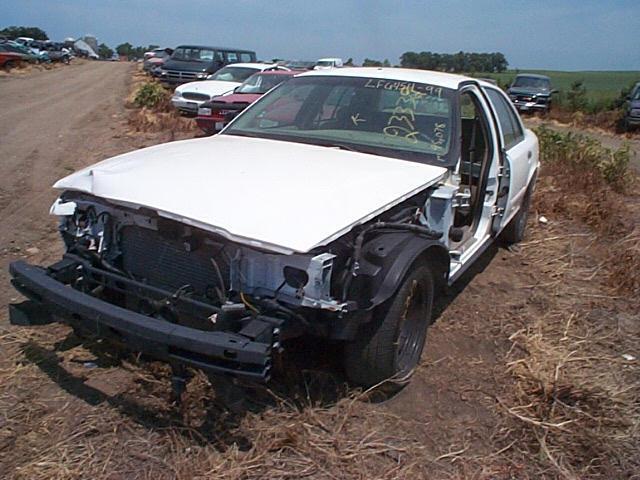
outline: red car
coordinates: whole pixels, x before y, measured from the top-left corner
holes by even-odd
[[[239,113],[262,96],[266,92],[300,72],[295,71],[270,70],[254,74],[250,77],[231,94],[220,96],[208,102],[206,102],[199,107],[196,121],[201,130],[210,135],[219,131],[230,121],[227,114],[234,113]]]
[[[23,55],[14,52],[6,51],[0,44],[0,68],[4,68],[8,70],[9,69],[20,64],[23,60]]]

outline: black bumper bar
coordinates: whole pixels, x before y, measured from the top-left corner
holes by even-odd
[[[276,325],[279,320],[259,316],[253,321],[260,324],[263,329],[269,329],[269,343],[255,341],[243,335],[226,332],[198,330],[140,314],[112,304],[74,289],[52,277],[47,269],[17,261],[10,264],[13,286],[28,298],[51,313],[57,320],[76,326],[99,337],[117,340],[128,348],[174,364],[182,364],[198,368],[212,374],[227,374],[256,381],[266,381],[270,378],[272,345],[277,335]],[[29,323],[23,320],[13,321],[20,317],[13,305],[10,311],[12,323],[24,325]]]

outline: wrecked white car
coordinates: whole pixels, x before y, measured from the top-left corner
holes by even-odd
[[[264,382],[270,378],[274,356],[294,338],[309,335],[344,343],[344,368],[350,380],[369,387],[389,379],[406,380],[418,364],[432,315],[433,302],[440,290],[460,277],[496,238],[515,243],[523,238],[538,166],[538,141],[533,133],[524,128],[508,97],[491,83],[449,74],[402,69],[354,68],[304,73],[279,86],[244,111],[217,136],[158,145],[103,161],[58,181],[54,187],[62,192],[50,211],[58,217],[66,252],[60,261],[44,269],[18,260],[10,266],[14,286],[31,300],[11,307],[11,321],[19,326],[62,320],[82,332],[114,340],[172,364],[179,393],[186,366],[199,368],[213,376],[226,375]]]

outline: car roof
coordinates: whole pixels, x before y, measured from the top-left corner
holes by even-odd
[[[230,47],[221,47],[201,45],[180,45],[175,49],[180,48],[193,48],[202,49],[230,51],[245,52],[256,53],[252,50],[242,49]]]
[[[550,80],[550,77],[544,75],[529,73],[523,73],[516,75],[516,78],[521,77],[537,78],[541,79]]]
[[[421,83],[436,85],[452,89],[457,89],[461,83],[471,81],[477,82],[477,80],[466,76],[435,71],[391,67],[387,68],[381,67],[348,67],[339,69],[310,71],[301,74],[298,76],[335,76],[372,78]]]

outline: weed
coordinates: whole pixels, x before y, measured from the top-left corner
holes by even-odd
[[[137,107],[144,108],[157,109],[164,106],[168,99],[169,94],[158,82],[145,82],[138,88],[135,94],[133,102]]]

